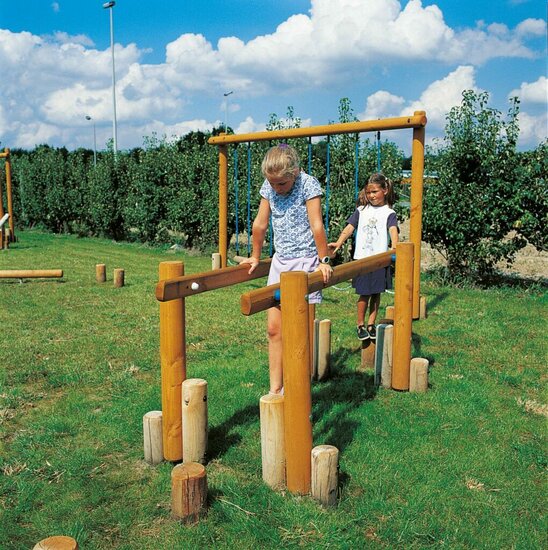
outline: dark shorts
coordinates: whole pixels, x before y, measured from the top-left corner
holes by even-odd
[[[280,282],[280,277],[282,272],[291,271],[302,271],[310,273],[316,270],[319,264],[319,260],[318,256],[290,259],[282,259],[275,253],[272,259],[271,265],[268,278],[267,285],[275,284]],[[308,303],[313,304],[319,304],[322,300],[322,296],[320,291],[309,294],[308,299]]]
[[[392,289],[392,278],[391,267],[389,266],[366,274],[360,275],[353,279],[352,284],[357,294],[364,296],[369,296],[375,294],[381,293],[388,289]]]

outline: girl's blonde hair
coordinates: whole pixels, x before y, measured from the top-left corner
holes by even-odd
[[[283,143],[273,147],[268,150],[262,162],[261,169],[262,173],[265,178],[272,177],[288,177],[298,175],[300,165],[298,155],[296,151],[292,146]]]
[[[383,190],[387,190],[385,197],[385,202],[391,207],[395,204],[395,196],[393,183],[381,173],[375,173],[371,175],[366,184],[358,194],[357,205],[360,206],[364,206],[368,204],[368,201],[366,195],[366,189],[368,184],[375,184],[380,186]]]

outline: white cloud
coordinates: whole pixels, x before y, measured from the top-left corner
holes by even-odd
[[[521,37],[534,36],[541,36],[545,35],[546,31],[546,22],[540,19],[535,19],[529,18],[517,25],[516,30],[516,34]]]
[[[509,93],[508,97],[513,97],[518,96],[522,103],[535,103],[548,104],[548,80],[545,76],[541,76],[537,81],[530,83],[523,82],[519,89],[514,89]]]
[[[53,11],[56,13],[60,11],[60,6],[58,2],[53,2],[51,5]]]
[[[548,116],[546,112],[536,116],[523,112],[519,113],[518,118],[520,131],[519,142],[520,145],[526,146],[532,144],[538,144],[544,141],[548,138]]]
[[[357,117],[363,120],[369,120],[391,116],[396,112],[400,110],[405,101],[404,97],[397,96],[386,91],[380,90],[371,95],[367,98],[365,111]]]

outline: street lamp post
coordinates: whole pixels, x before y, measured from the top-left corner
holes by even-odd
[[[116,105],[115,78],[115,68],[114,45],[113,20],[113,8],[115,4],[115,1],[110,1],[103,4],[103,9],[109,9],[110,17],[110,40],[111,44],[112,66],[112,86],[113,108],[113,150],[115,157],[117,152],[117,128]]]
[[[93,133],[94,153],[94,167],[96,167],[97,161],[97,157],[96,138],[96,129],[95,122],[93,121]],[[94,119],[88,115],[84,116],[88,121],[92,121]]]
[[[232,92],[234,91],[229,91],[223,94],[225,98],[225,133],[228,133],[228,105],[229,101],[227,97],[234,93]]]

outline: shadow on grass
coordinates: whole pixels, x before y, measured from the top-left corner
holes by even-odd
[[[338,448],[341,453],[352,441],[359,424],[356,420],[352,419],[350,413],[367,400],[371,400],[376,396],[377,390],[374,383],[374,376],[372,372],[352,370],[347,366],[350,358],[360,354],[359,349],[341,348],[331,356],[330,379],[324,383],[317,384],[313,390],[312,422],[315,428],[316,434],[319,438]]]
[[[429,362],[429,366],[432,367],[435,363],[435,357],[431,355],[425,354],[422,351],[422,337],[418,334],[412,332],[412,357],[419,357],[427,359]]]
[[[256,422],[259,416],[259,409],[258,405],[249,405],[237,411],[225,421],[217,426],[210,428],[208,439],[208,449],[207,456],[209,461],[219,458],[227,452],[231,446],[238,444],[242,439],[240,434],[231,432],[235,427]]]

